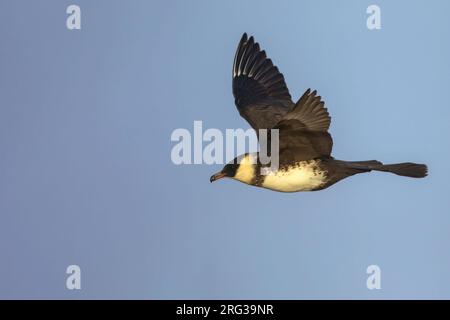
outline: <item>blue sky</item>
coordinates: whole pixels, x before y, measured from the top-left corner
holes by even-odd
[[[82,30],[66,30],[66,8],[74,1],[1,1],[0,6],[0,89],[0,266],[0,298],[180,298],[331,299],[450,298],[450,234],[450,201],[448,195],[450,153],[449,138],[450,29],[448,1],[236,1],[77,1],[82,11]],[[332,116],[333,156],[347,160],[411,161],[428,164],[430,176],[420,181],[377,172],[352,177],[320,192],[284,194],[251,187],[230,180],[210,184],[208,177],[222,166],[195,165],[175,166],[170,159],[172,130],[179,128],[192,129],[195,120],[202,120],[204,128],[249,128],[237,113],[231,91],[231,68],[235,49],[243,31],[253,35],[283,73],[295,101],[308,87],[319,90]],[[381,7],[382,30],[371,31],[366,28],[366,8],[373,3]],[[82,274],[82,290],[66,290],[67,265],[79,264]],[[366,266],[377,264],[382,270],[381,290],[366,289]]]

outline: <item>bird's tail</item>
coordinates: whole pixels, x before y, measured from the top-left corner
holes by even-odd
[[[416,178],[422,178],[427,176],[428,172],[427,166],[424,164],[409,163],[385,164],[375,160],[369,161],[345,162],[350,168],[363,171],[380,171],[393,173],[402,176]]]

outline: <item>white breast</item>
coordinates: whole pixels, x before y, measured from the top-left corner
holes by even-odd
[[[325,182],[325,172],[318,167],[316,161],[302,161],[295,165],[287,168],[283,170],[281,169],[277,171],[270,172],[266,175],[262,185],[262,187],[278,191],[285,192],[308,191],[316,189],[322,186]]]

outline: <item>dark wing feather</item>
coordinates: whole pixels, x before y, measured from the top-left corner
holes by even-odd
[[[294,104],[285,83],[284,77],[267,57],[265,51],[261,51],[258,43],[255,43],[253,36],[248,39],[245,32],[241,39],[237,49],[233,65],[233,94],[235,98],[235,103],[242,117],[244,117],[255,130],[262,129],[270,129],[286,114],[293,108]]]
[[[295,106],[282,120],[297,120],[302,123],[305,128],[312,131],[319,131],[326,132],[329,128],[331,121],[331,119],[323,101],[321,101],[321,97],[317,95],[317,91],[312,92],[309,88],[299,100]]]
[[[283,118],[275,127],[279,132],[279,144],[280,164],[289,163],[293,161],[301,161],[324,157],[330,157],[333,143],[331,135],[327,131],[330,125],[331,119],[320,97],[316,95],[316,91],[311,92],[309,88],[299,100],[293,109],[287,114]]]

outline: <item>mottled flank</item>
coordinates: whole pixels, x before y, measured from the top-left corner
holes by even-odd
[[[322,170],[320,166],[321,160],[308,160],[294,163],[294,164],[283,167],[276,171],[270,172],[263,178],[262,187],[277,191],[284,192],[310,191],[320,189],[326,182],[326,171]]]

